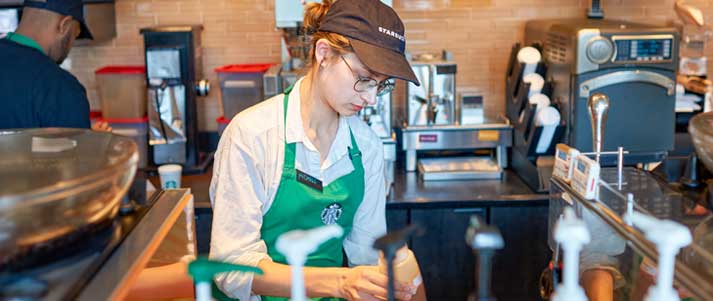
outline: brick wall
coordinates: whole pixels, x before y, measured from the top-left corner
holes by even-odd
[[[203,130],[216,130],[215,118],[221,114],[214,67],[228,64],[278,62],[280,58],[280,32],[274,29],[274,0],[116,0],[117,38],[96,46],[76,47],[71,52],[72,71],[86,87],[93,107],[97,107],[98,102],[93,71],[104,65],[129,64],[144,64],[143,41],[138,29],[146,26],[203,23],[203,75],[213,83],[214,90],[210,96],[199,99],[199,127]],[[484,95],[487,110],[498,111],[504,110],[503,79],[511,44],[522,39],[525,20],[565,17],[584,17],[589,1],[585,0],[394,0],[394,7],[406,25],[407,48],[411,53],[434,52],[446,49],[451,51],[458,66],[457,90],[476,90]],[[607,17],[642,22],[665,22],[677,19],[673,10],[674,0],[605,0],[603,8]],[[687,3],[703,9],[707,22],[713,22],[713,0],[688,0]]]

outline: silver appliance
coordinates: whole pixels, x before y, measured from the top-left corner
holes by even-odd
[[[511,127],[504,119],[492,116],[483,117],[476,122],[468,124],[461,124],[459,102],[456,92],[456,80],[457,64],[442,59],[428,60],[422,55],[424,59],[411,62],[413,69],[421,84],[420,88],[410,82],[407,87],[406,112],[401,123],[402,148],[406,153],[406,171],[413,171],[417,170],[417,151],[486,149],[495,149],[494,164],[499,167],[494,171],[490,169],[477,171],[471,170],[469,175],[475,178],[486,178],[501,177],[503,167],[507,167],[507,149],[512,143]],[[484,166],[491,164],[460,164],[453,161],[461,159],[447,158],[430,159],[420,170],[424,179],[454,179],[463,176],[465,168]],[[424,176],[424,174],[437,171],[439,175]],[[443,56],[448,58],[448,52],[444,51]],[[485,173],[495,173],[485,177]],[[447,176],[451,172],[453,177]],[[473,113],[469,109],[468,114]],[[482,98],[480,102],[482,109]]]
[[[627,164],[661,161],[666,152],[673,149],[675,125],[675,88],[678,57],[679,34],[675,28],[662,27],[611,20],[572,19],[568,20],[539,20],[526,22],[525,45],[542,45],[543,57],[548,71],[547,78],[555,83],[551,99],[560,106],[561,115],[566,125],[564,142],[584,152],[593,151],[591,120],[587,102],[590,96],[599,93],[608,97],[610,104],[602,151],[615,151],[619,145],[632,152],[627,158]],[[603,157],[603,165],[615,164],[613,157]],[[631,118],[639,115],[646,118]]]
[[[455,63],[443,61],[437,61],[433,62],[416,62],[412,63],[412,68],[421,83],[421,87],[411,83],[408,84],[407,122],[409,126],[430,125],[451,125],[456,122],[455,89],[455,85],[457,66]]]
[[[515,58],[519,44],[513,48],[506,83],[506,115],[515,127],[511,166],[532,189],[542,192],[548,191],[555,144],[564,143],[584,152],[594,152],[598,141],[602,152],[614,152],[620,146],[630,152],[625,159],[627,165],[660,161],[673,149],[675,126],[675,85],[678,62],[679,34],[675,28],[640,24],[623,21],[600,19],[551,19],[527,21],[525,28],[524,46],[533,46],[542,52],[542,60],[537,67],[537,71],[546,81],[542,92],[550,98],[552,106],[558,109],[561,119],[550,148],[544,153],[535,153],[535,147],[542,132],[540,127],[534,126],[534,110],[527,99],[526,84],[521,80],[523,67]],[[600,122],[599,127],[606,130],[598,137],[593,137],[592,116],[588,102],[593,95],[600,95],[610,100],[606,118],[597,118]],[[599,162],[603,167],[616,165],[616,156],[603,155]]]

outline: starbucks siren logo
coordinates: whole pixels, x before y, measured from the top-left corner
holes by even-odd
[[[326,225],[335,224],[342,214],[342,206],[337,203],[333,203],[324,208],[321,214],[321,218],[322,222]]]

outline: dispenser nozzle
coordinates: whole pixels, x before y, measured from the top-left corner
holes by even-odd
[[[294,230],[283,234],[278,237],[275,245],[277,250],[285,256],[292,269],[291,280],[291,300],[296,301],[305,301],[306,297],[304,283],[303,270],[303,266],[309,254],[317,250],[320,245],[329,239],[341,236],[344,230],[338,224],[332,224],[308,230]]]
[[[388,288],[388,301],[395,300],[394,295],[394,286],[393,279],[394,275],[393,266],[393,260],[398,249],[399,249],[406,244],[406,239],[416,231],[420,235],[421,229],[418,225],[412,224],[400,230],[389,233],[375,240],[373,247],[383,252],[387,264]]]
[[[208,301],[212,300],[211,295],[211,283],[215,274],[237,271],[244,272],[254,273],[259,275],[263,274],[262,270],[256,267],[234,264],[211,260],[201,257],[188,264],[188,273],[194,280],[196,287],[196,301]]]
[[[584,222],[575,215],[574,209],[567,207],[564,211],[564,217],[557,222],[554,232],[556,241],[561,244],[564,251],[564,276],[563,283],[558,285],[552,299],[554,301],[586,301],[587,298],[583,288],[579,284],[578,278],[579,272],[579,253],[584,245],[590,241],[590,234]]]
[[[675,258],[680,249],[688,245],[692,242],[692,235],[688,228],[683,225],[677,223],[669,220],[661,220],[635,211],[631,214],[630,218],[635,226],[642,229],[647,239],[656,244],[659,256],[658,261],[658,269],[656,285],[649,288],[645,300],[670,301],[678,301],[679,297],[677,292],[673,286]]]

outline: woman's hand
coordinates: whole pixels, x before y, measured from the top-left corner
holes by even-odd
[[[378,266],[360,266],[349,269],[339,280],[339,290],[341,297],[350,300],[364,300],[368,301],[377,300],[386,300],[388,283],[387,276],[379,272]],[[410,300],[416,292],[417,287],[404,283],[394,282],[396,300]]]

